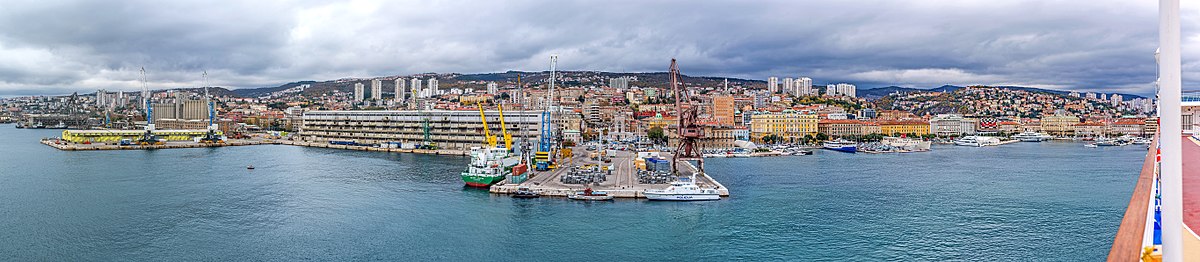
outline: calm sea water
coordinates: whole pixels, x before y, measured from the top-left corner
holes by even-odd
[[[606,203],[579,203],[557,198],[515,199],[462,188],[458,173],[467,158],[380,153],[282,146],[261,146],[141,151],[63,152],[38,144],[38,138],[59,135],[55,130],[22,130],[0,124],[0,261],[148,260],[387,260],[592,261],[691,260],[919,260],[1027,261],[1032,260],[1096,261],[1105,258],[1146,151],[1137,147],[1088,149],[1077,143],[1022,143],[990,148],[936,147],[934,152],[893,155],[847,154],[821,151],[812,156],[710,160],[706,168],[733,193],[731,198],[713,202],[671,203],[625,200]]]

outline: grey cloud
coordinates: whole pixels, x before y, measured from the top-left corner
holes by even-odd
[[[24,54],[20,56],[0,56],[0,95],[25,94],[40,88],[51,94],[65,90],[134,89],[137,68],[144,66],[153,73],[156,87],[197,85],[201,69],[214,74],[214,84],[237,87],[277,85],[285,82],[428,72],[491,72],[509,70],[545,70],[549,54],[560,54],[560,67],[567,70],[664,71],[671,57],[679,58],[685,74],[761,78],[772,76],[811,76],[819,83],[850,82],[866,87],[892,85],[929,87],[945,84],[1023,84],[1068,89],[1151,93],[1155,68],[1152,53],[1157,45],[1157,8],[1153,2],[1125,1],[760,1],[356,1],[352,2],[192,1],[79,1],[6,1],[0,9],[0,54]],[[1189,53],[1200,47],[1200,37],[1185,37],[1185,87],[1196,87],[1200,57]],[[1195,32],[1200,24],[1196,5],[1184,3],[1184,33]],[[14,62],[28,55],[32,62]]]

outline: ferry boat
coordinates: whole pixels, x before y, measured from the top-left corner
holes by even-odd
[[[827,141],[823,143],[823,148],[836,151],[851,153],[855,153],[857,150],[857,144],[850,141],[839,140],[837,141]]]
[[[471,160],[468,167],[460,174],[467,186],[476,187],[488,187],[498,182],[502,181],[509,175],[522,175],[520,174],[513,174],[515,166],[520,165],[520,157],[510,153],[508,149],[501,147],[492,147],[488,148],[480,147],[473,147],[470,152]],[[514,171],[524,173],[523,170],[518,169]]]
[[[966,136],[954,141],[954,145],[965,146],[971,146],[976,147],[991,146],[999,144],[999,140],[993,137]]]
[[[1049,135],[1036,132],[1023,132],[1016,135],[1013,135],[1012,138],[1025,142],[1041,142],[1049,139],[1052,137]]]
[[[691,201],[714,200],[720,200],[719,192],[715,189],[707,188],[700,188],[694,181],[694,175],[689,178],[679,178],[679,181],[672,182],[668,188],[664,189],[646,189],[643,193],[647,199],[652,200],[677,201]]]
[[[931,149],[932,142],[928,141],[924,141],[920,140],[901,137],[884,137],[880,142],[881,144],[889,146],[900,150],[909,151],[927,151]]]

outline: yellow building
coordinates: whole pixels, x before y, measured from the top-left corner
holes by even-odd
[[[818,129],[818,117],[814,114],[808,114],[788,110],[778,113],[759,113],[751,115],[750,136],[752,141],[762,142],[762,138],[768,135],[774,135],[779,137],[786,141],[799,141],[806,135],[816,136]]]
[[[1048,116],[1044,116],[1041,120],[1041,127],[1042,131],[1053,136],[1069,136],[1074,135],[1075,128],[1075,124],[1081,123],[1079,117],[1068,115],[1050,115]]]
[[[897,134],[906,134],[925,135],[930,133],[930,126],[928,122],[913,120],[911,121],[885,121],[879,122],[881,134],[889,136]]]

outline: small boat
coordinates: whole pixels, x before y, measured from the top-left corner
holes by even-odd
[[[966,136],[954,141],[954,144],[960,146],[967,146],[980,147],[981,145],[978,140],[976,136]]]
[[[691,201],[714,200],[719,200],[720,196],[718,190],[710,188],[700,188],[694,181],[695,175],[689,178],[680,177],[678,181],[672,182],[668,188],[658,190],[652,189],[648,189],[643,192],[647,199],[652,200],[679,201]]]
[[[256,168],[252,165],[248,165],[246,168],[249,170],[252,170]]]
[[[1125,144],[1120,141],[1120,140],[1104,138],[1101,138],[1096,140],[1095,145],[1100,146],[1122,146]]]
[[[517,198],[536,198],[541,197],[539,193],[533,191],[526,187],[523,187],[519,188],[514,192],[512,197]]]
[[[1088,143],[1090,144],[1085,144],[1084,147],[1089,148],[1097,148],[1098,146],[1097,144],[1093,143]]]
[[[836,151],[850,153],[855,153],[857,150],[857,144],[853,142],[849,141],[841,140],[836,141],[827,141],[823,143],[823,148]]]
[[[613,196],[609,195],[605,192],[601,191],[594,191],[590,188],[586,188],[582,191],[576,192],[573,194],[567,195],[569,199],[577,200],[592,201],[600,201],[613,200]]]
[[[794,155],[812,155],[813,153],[813,151],[805,150],[799,150],[794,152]]]
[[[988,146],[994,146],[1000,143],[999,139],[994,137],[974,136],[966,136],[954,141],[954,145],[965,146],[979,147]]]

